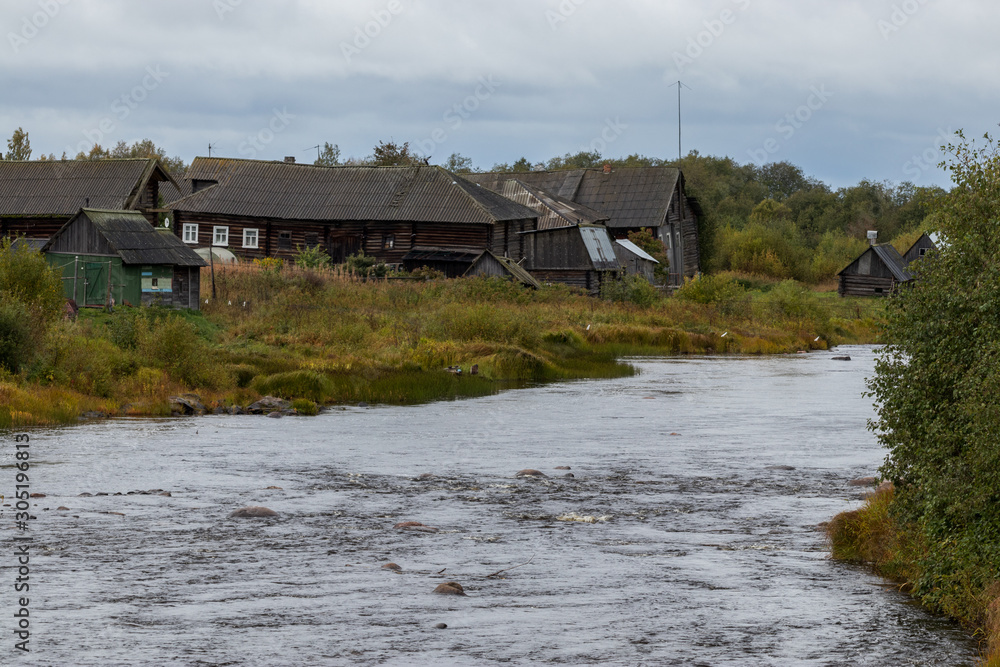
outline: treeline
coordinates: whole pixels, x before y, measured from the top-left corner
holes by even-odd
[[[923,231],[934,231],[936,222],[927,219],[930,208],[946,194],[940,186],[922,187],[907,181],[899,184],[862,179],[857,185],[835,189],[805,174],[801,168],[785,161],[762,165],[739,163],[728,157],[703,156],[695,150],[679,161],[633,154],[622,158],[607,158],[595,151],[584,151],[534,163],[523,157],[512,163],[494,163],[490,171],[517,173],[539,169],[556,170],[603,167],[606,163],[615,168],[662,166],[682,168],[688,193],[696,197],[703,211],[699,226],[702,269],[707,273],[725,271],[777,280],[790,278],[814,284],[826,282],[864,250],[868,230],[878,231],[880,242],[890,242],[903,253]],[[399,166],[428,164],[429,158],[413,150],[408,142],[380,141],[369,156],[342,159],[339,146],[325,142],[314,164],[326,166],[347,165]],[[108,149],[98,145],[74,158],[158,157],[175,177],[180,178],[187,166],[180,157],[171,157],[147,138],[130,144],[123,141]],[[8,141],[7,159],[30,159],[31,151],[28,133],[19,128]],[[480,172],[471,158],[453,152],[441,166],[457,173]],[[40,159],[57,159],[51,154]]]

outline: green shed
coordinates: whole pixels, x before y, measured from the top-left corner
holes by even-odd
[[[60,271],[66,298],[75,300],[79,306],[103,306],[111,303],[137,305],[159,304],[170,307],[199,309],[200,268],[208,264],[169,230],[155,229],[138,211],[81,209],[78,213],[57,231],[41,249],[49,263]]]

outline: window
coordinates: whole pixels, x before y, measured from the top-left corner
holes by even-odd
[[[319,245],[318,233],[305,233],[304,238],[305,244],[307,248],[313,248]]]
[[[278,237],[278,250],[292,250],[291,236],[291,232],[279,232]]]
[[[243,248],[258,248],[258,229],[243,229]]]
[[[159,287],[158,282],[158,278],[152,278],[151,281],[151,287],[155,289]]]
[[[386,234],[382,236],[382,249],[393,249],[395,242],[395,238],[393,234]]]
[[[228,246],[229,242],[228,238],[229,232],[228,226],[215,226],[213,229],[213,245],[218,246]]]
[[[198,243],[198,224],[185,223],[183,226],[183,236],[182,240],[186,243]]]
[[[918,252],[919,256],[922,257],[926,255],[928,248],[920,248]]]

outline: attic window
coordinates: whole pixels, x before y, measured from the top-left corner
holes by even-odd
[[[918,255],[921,257],[925,256],[927,252],[928,248],[920,248],[918,251]]]

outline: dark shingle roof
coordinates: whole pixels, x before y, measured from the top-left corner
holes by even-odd
[[[431,166],[403,167],[323,167],[310,165],[221,158],[195,158],[184,181],[202,180],[219,182],[171,204],[172,210],[260,218],[274,218],[296,220],[348,220],[468,223],[489,223],[538,217],[534,211],[439,167]]]
[[[159,264],[196,267],[207,266],[206,262],[172,233],[162,232],[151,226],[142,214],[134,211],[81,209],[78,214],[66,223],[44,246],[43,251],[47,251],[83,216],[87,218],[126,264]]]
[[[872,246],[872,249],[884,263],[893,275],[895,279],[901,282],[911,281],[913,277],[906,268],[906,262],[893,246],[886,244]]]
[[[106,209],[127,209],[134,208],[150,178],[170,182],[170,177],[156,159],[138,158],[67,161],[0,161],[0,216],[72,216],[83,206]]]
[[[618,168],[607,174],[597,169],[586,169],[545,172],[471,174],[466,176],[472,181],[499,192],[507,179],[515,178],[527,184],[604,213],[609,217],[608,227],[639,227],[658,226],[663,224],[681,172],[677,168],[661,167],[644,167],[640,168]]]

